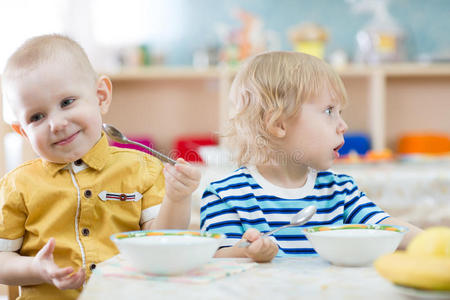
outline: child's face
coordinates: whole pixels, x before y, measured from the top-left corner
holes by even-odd
[[[328,89],[324,89],[319,95],[303,104],[299,114],[286,122],[286,134],[284,144],[288,153],[293,161],[319,170],[325,170],[330,168],[333,162],[338,156],[338,151],[342,146],[344,142],[343,134],[349,128],[340,115],[341,105],[333,100]]]
[[[79,159],[91,149],[101,137],[102,113],[106,113],[108,107],[104,108],[104,102],[99,99],[98,84],[69,63],[60,61],[53,61],[41,65],[29,71],[19,79],[12,80],[8,90],[8,98],[12,108],[18,118],[23,135],[28,139],[32,147],[37,154],[46,160],[58,163],[66,163]]]

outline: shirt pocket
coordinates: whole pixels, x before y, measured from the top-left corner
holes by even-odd
[[[110,201],[131,202],[135,202],[139,201],[143,197],[141,193],[137,192],[129,193],[115,193],[107,191],[103,191],[98,194],[98,196],[103,202]]]

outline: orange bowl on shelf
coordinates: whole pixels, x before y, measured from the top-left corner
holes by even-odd
[[[398,148],[398,154],[436,154],[438,155],[443,154],[450,153],[450,135],[442,133],[409,133],[411,134],[404,135],[399,139]]]

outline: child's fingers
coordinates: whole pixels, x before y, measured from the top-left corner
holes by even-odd
[[[187,165],[176,165],[174,166],[166,166],[166,170],[168,171],[177,178],[182,181],[191,181],[196,182],[200,181],[201,175],[200,171],[197,169]]]
[[[76,289],[80,287],[81,287],[85,280],[86,276],[85,270],[84,269],[80,269],[77,273],[74,273],[71,277],[71,287],[69,288]]]
[[[177,171],[181,173],[185,176],[194,180],[200,180],[201,176],[201,173],[199,169],[198,168],[188,164],[185,162],[179,163],[178,162],[180,160],[183,160],[181,159],[177,160],[177,163],[177,164],[172,167]]]
[[[266,238],[259,238],[250,245],[247,249],[247,255],[257,262],[267,262],[271,260],[275,256],[278,251],[278,248],[270,239]]]
[[[40,259],[46,259],[50,258],[53,253],[55,245],[55,241],[54,238],[50,238],[48,242],[42,247],[36,255],[37,258]]]
[[[252,242],[260,238],[261,234],[259,231],[253,228],[250,228],[243,234],[242,238],[248,241]]]
[[[56,268],[53,270],[49,272],[49,277],[52,279],[61,279],[67,276],[68,276],[74,271],[72,267],[67,267],[65,268]]]
[[[164,170],[164,173],[166,185],[170,186],[173,188],[178,189],[176,190],[187,188],[188,186],[186,183],[181,180],[178,179],[174,173],[174,171],[169,168],[168,168]]]
[[[55,281],[55,286],[56,286],[60,289],[76,289],[82,286],[82,285],[85,280],[85,274],[84,269],[81,269],[77,272],[60,279],[56,280]]]
[[[182,173],[175,170],[175,168],[170,166],[164,170],[165,179],[172,184],[181,189],[196,187],[198,185],[199,181],[186,176]]]
[[[177,164],[189,164],[182,158],[178,158],[176,161]]]
[[[277,253],[278,251],[278,246],[269,238],[263,238],[263,243],[262,247],[267,255],[273,255]]]

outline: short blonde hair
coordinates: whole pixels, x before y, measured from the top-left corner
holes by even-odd
[[[42,64],[51,62],[60,63],[63,61],[68,63],[87,78],[85,79],[94,86],[98,77],[91,64],[83,48],[76,42],[68,37],[58,34],[51,34],[33,37],[24,42],[10,57],[7,61],[6,65],[1,77],[2,83],[2,95],[6,105],[6,108],[10,108],[8,96],[8,81],[20,80],[24,74],[26,74]],[[16,123],[15,116],[11,116],[14,120],[8,120],[9,122]],[[68,70],[69,73],[75,70]]]
[[[7,62],[3,74],[6,79],[19,77],[23,74],[31,70],[44,63],[49,62],[58,58],[62,58],[72,63],[79,68],[94,80],[98,77],[92,66],[83,48],[76,42],[68,37],[58,34],[51,34],[34,37],[29,39],[13,53]]]
[[[230,99],[233,104],[231,115],[223,136],[239,165],[268,163],[274,159],[277,152],[272,135],[268,129],[281,118],[289,118],[295,116],[300,110],[303,103],[319,94],[324,88],[328,88],[334,100],[344,105],[347,103],[347,95],[343,84],[339,76],[327,63],[313,56],[298,52],[267,52],[255,56],[246,61],[237,74],[231,86]]]

